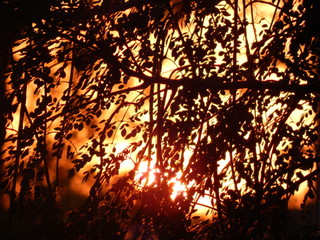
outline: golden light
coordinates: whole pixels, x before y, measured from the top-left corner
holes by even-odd
[[[244,13],[242,8],[239,12],[240,18],[254,19],[246,29],[247,30],[246,39],[240,39],[243,47],[237,57],[238,65],[246,61],[247,61],[245,42],[247,40],[250,46],[255,42],[258,41],[260,36],[257,33],[268,27],[272,23],[273,19],[279,12],[276,7],[260,2],[251,3],[252,9],[247,8],[246,12]],[[160,172],[156,167],[155,157],[153,155],[151,159],[142,161],[138,163],[137,173],[134,179],[145,186],[149,186],[155,183],[157,174]],[[169,53],[168,56],[163,62],[161,70],[161,76],[174,79],[179,76],[179,71],[177,71],[181,66],[169,57],[173,57]],[[191,182],[187,187],[181,180],[182,172],[178,172],[176,176],[167,181],[170,186],[171,186],[173,191],[171,196],[173,200],[178,194],[187,192],[192,184]],[[195,204],[201,213],[203,214],[214,207],[214,198],[207,194],[198,198]],[[228,151],[224,159],[219,159],[219,168],[218,173],[228,169],[232,158],[236,157],[236,152],[229,153]],[[293,204],[301,200],[306,189],[306,185],[302,185],[297,193],[290,199],[289,208],[296,208],[298,204]],[[245,183],[244,180],[240,181],[236,186],[231,176],[227,181],[223,182],[221,188],[236,189],[242,189]],[[133,160],[126,160],[121,165],[121,174],[124,174],[134,168],[135,164]],[[268,122],[269,117],[273,114],[279,106],[275,105],[269,109],[263,117],[266,124],[273,124]],[[304,112],[308,111],[308,109],[304,109],[300,111],[296,111],[291,115],[292,125],[295,125],[300,115]],[[181,26],[181,31],[192,31],[193,26]],[[187,165],[192,153],[191,151],[186,153],[186,160],[184,164]],[[279,62],[279,71],[285,71],[285,65]],[[238,98],[245,93],[244,89],[237,91],[237,96]],[[231,101],[231,97],[226,94],[224,97],[225,102]],[[279,80],[274,73],[269,79],[275,80]],[[121,142],[120,145],[121,145],[120,149],[124,149],[127,143]],[[259,146],[256,146],[256,150],[258,154],[261,154]],[[208,19],[205,19],[204,26],[209,24]],[[177,36],[178,32],[173,32],[171,36]],[[231,15],[233,15],[233,9],[229,8]],[[150,76],[150,71],[145,73]],[[217,55],[217,59],[222,58]],[[159,88],[164,89],[163,85]],[[161,98],[165,95],[161,94]],[[312,114],[309,119],[312,119]],[[169,98],[170,94],[166,97]]]
[[[141,161],[134,161],[134,155],[132,159],[127,159],[121,163],[119,175],[123,175],[127,173],[138,165],[135,178],[134,180],[138,182],[143,186],[150,186],[156,183],[156,176],[160,170],[156,168],[156,161],[155,156],[151,156],[150,159]],[[252,4],[254,9],[254,16],[250,16],[251,12],[248,10],[245,14],[255,20],[247,30],[247,34],[249,45],[258,40],[255,33],[263,29],[263,25],[272,22],[273,15],[276,10],[271,5],[267,5],[258,1]],[[91,162],[72,179],[69,188],[73,191],[87,196],[91,185],[90,182],[83,187],[82,175],[80,175],[95,164],[99,163],[100,159],[95,156]],[[182,182],[183,173],[181,170],[177,175],[169,179],[168,182],[172,189],[171,197],[173,201],[181,192],[184,196],[193,183],[185,184]],[[208,211],[215,207],[215,199],[207,193],[203,196],[195,197],[197,200],[194,204],[198,210],[197,214],[204,216]],[[179,71],[175,71],[181,67],[171,58],[169,53],[168,58],[164,59],[160,76],[174,79],[179,77]],[[114,133],[110,148],[115,146],[117,151],[113,154],[119,154],[131,144],[119,136],[119,133]],[[289,208],[299,208],[304,194],[307,188],[307,184],[303,184],[295,195],[290,198]],[[236,152],[227,153],[224,159],[220,159],[218,172],[220,173],[226,169],[232,158],[236,156]],[[309,110],[310,106],[306,106],[301,110],[297,110],[291,115],[292,127],[297,128],[296,123],[300,120],[300,116]],[[236,189],[234,188],[242,189],[244,181],[240,181],[236,186],[234,182],[230,177],[227,181],[223,182],[221,188]],[[28,92],[27,103],[28,108],[31,112],[35,107],[35,102],[33,96],[34,86],[30,85],[31,86]],[[122,109],[115,116],[114,120],[120,122],[131,114],[127,109]],[[77,138],[77,147],[84,145],[89,133],[88,129],[84,129],[82,134],[87,137]],[[9,130],[14,132],[18,130],[19,110],[13,117],[12,128]],[[239,64],[246,61],[245,46],[239,54],[238,59]],[[184,156],[185,161],[184,164],[186,166],[193,153],[190,149],[185,151]],[[270,108],[264,117],[264,122],[268,123],[268,117],[275,112],[277,106]],[[140,80],[131,77],[128,83],[128,87],[137,86]],[[127,101],[130,102],[142,93],[133,92],[128,96]],[[56,91],[57,97],[65,88],[67,82],[63,82]],[[102,114],[102,118],[107,118],[115,109],[111,107],[110,110],[106,111]],[[51,66],[52,72],[58,69],[61,64],[52,63],[56,66]],[[185,26],[184,31],[190,31],[193,26]],[[279,67],[280,71],[284,71],[285,67],[281,62]],[[68,65],[65,72],[69,74],[72,66]],[[230,96],[225,95],[224,100],[226,102],[230,101]],[[57,51],[54,43],[51,47],[53,52]],[[68,163],[62,167],[69,168],[73,165]],[[148,122],[147,115],[140,120]],[[246,91],[244,90],[238,92],[239,97]],[[170,92],[164,100],[166,101],[171,97]],[[50,141],[53,141],[53,135],[48,134]],[[98,70],[102,70],[107,66],[101,65]],[[311,113],[309,119],[311,121],[315,113]],[[239,12],[240,17],[244,17],[244,12]],[[51,176],[54,176],[55,169],[51,168],[52,172]],[[178,32],[173,32],[171,36],[177,36]],[[208,18],[203,25],[209,25]],[[160,85],[159,89],[164,89],[164,85]],[[135,43],[131,42],[127,46],[129,47]],[[146,75],[151,75],[151,72],[145,72]],[[243,46],[245,39],[241,39]],[[56,126],[52,125],[50,129],[52,129]],[[13,57],[19,58],[18,54]],[[148,93],[149,89],[143,92]],[[165,94],[160,94],[161,98]],[[259,154],[258,145],[256,147]],[[228,11],[232,12],[231,7]],[[18,48],[23,47],[24,43]],[[19,49],[14,50],[18,53]],[[222,57],[216,56],[221,59],[222,63]],[[150,107],[146,104],[145,108]],[[62,41],[60,38],[56,41]],[[271,76],[275,80],[275,76]]]

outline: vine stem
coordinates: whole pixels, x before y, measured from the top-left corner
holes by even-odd
[[[218,158],[217,160],[215,155],[216,148],[215,143],[213,143],[211,148],[209,149],[211,152],[209,156],[212,158],[213,166],[214,187],[214,191],[216,198],[217,214],[218,212],[219,225],[220,231],[223,237],[224,233],[223,219],[222,212],[222,206],[220,196],[220,184],[218,172],[218,163],[217,165]]]
[[[47,122],[47,105],[45,108],[45,120],[43,124],[44,124],[43,139],[44,137],[44,151],[42,151],[42,155],[45,171],[45,175],[47,183],[49,190],[51,190],[51,185],[49,171],[47,160],[48,160],[47,157]],[[47,98],[49,93],[48,90],[47,83],[45,83],[44,86],[44,90],[45,98]]]
[[[235,190],[238,194],[239,192],[238,185],[236,179],[235,167],[234,158],[233,156],[231,146],[229,152],[230,161],[230,165],[232,177],[232,179],[234,183]]]
[[[237,80],[237,72],[238,74],[237,67],[237,50],[238,32],[238,0],[235,0],[234,15],[234,27],[233,31],[234,37],[233,57],[233,81],[236,82]]]

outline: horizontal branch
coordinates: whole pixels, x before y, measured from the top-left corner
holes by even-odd
[[[200,79],[195,80],[193,79],[188,79],[174,80],[161,77],[154,77],[140,76],[140,79],[146,81],[147,85],[154,83],[163,84],[173,87],[177,87],[181,86],[190,87],[195,90],[199,89],[205,89],[213,91],[226,90],[246,89],[263,90],[273,90],[277,91],[299,93],[303,94],[308,93],[320,93],[320,83],[308,84],[288,84],[281,81],[270,80],[262,81],[252,80],[248,81],[230,82],[223,82],[223,78],[218,77],[205,79],[204,80]]]
[[[146,87],[152,84],[164,84],[170,87],[174,88],[182,86],[191,88],[195,90],[205,89],[213,91],[226,90],[246,89],[265,90],[273,90],[281,92],[290,92],[303,94],[310,93],[320,93],[320,83],[300,84],[291,84],[284,82],[280,80],[268,80],[262,81],[252,80],[233,82],[225,82],[225,78],[219,77],[210,77],[206,79],[190,79],[186,78],[178,79],[172,79],[166,78],[159,76],[148,76],[141,72],[137,72],[129,68],[120,62],[113,54],[104,52],[103,56],[100,56],[108,63],[122,70],[126,75],[137,78],[144,81]]]
[[[225,79],[221,77],[210,77],[206,79],[190,79],[186,78],[180,79],[174,79],[166,78],[159,76],[148,76],[141,72],[134,71],[121,62],[112,53],[104,50],[102,54],[98,49],[91,49],[86,47],[85,43],[75,39],[59,33],[64,37],[89,50],[94,52],[103,59],[109,64],[121,70],[128,76],[137,78],[143,81],[145,83],[141,85],[146,88],[152,84],[164,84],[170,87],[175,88],[182,86],[191,88],[195,90],[205,89],[213,91],[226,90],[244,89],[267,90],[273,90],[281,92],[290,92],[303,94],[310,93],[320,93],[320,83],[304,84],[289,84],[284,82],[280,80],[268,80],[262,81],[252,80],[233,82],[225,82]]]

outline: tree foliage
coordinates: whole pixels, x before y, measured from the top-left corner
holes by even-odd
[[[56,1],[38,0],[31,3],[17,0],[0,2],[1,16],[14,27],[8,29],[5,21],[0,27],[5,37],[0,52],[7,56],[0,61],[0,74],[5,88],[1,98],[3,105],[0,122],[3,133],[0,188],[3,194],[2,199],[8,199],[6,231],[3,236],[19,237],[19,234],[29,234],[30,239],[282,239],[290,239],[287,205],[290,198],[304,181],[308,187],[302,207],[317,196],[316,185],[319,158],[318,154],[319,50],[319,2],[315,0],[218,1],[200,0],[159,1],[155,0],[101,1],[73,0]],[[80,174],[83,178],[83,186],[91,186],[86,199],[78,206],[65,207],[62,200],[71,191],[71,184]],[[204,197],[212,201],[207,207],[207,221],[199,217],[196,210]],[[176,192],[176,185],[181,185],[184,190]]]

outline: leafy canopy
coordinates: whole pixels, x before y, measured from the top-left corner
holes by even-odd
[[[6,63],[6,72],[2,73],[6,86],[4,97],[6,108],[1,113],[6,130],[1,163],[1,189],[10,197],[8,230],[20,227],[17,215],[26,210],[28,225],[21,227],[26,231],[33,229],[38,239],[48,236],[69,238],[110,239],[136,238],[149,239],[206,239],[212,237],[219,239],[252,238],[257,239],[272,239],[276,236],[286,237],[285,224],[288,200],[304,181],[309,185],[303,205],[316,194],[315,181],[318,171],[317,131],[319,91],[318,67],[319,41],[318,1],[305,0],[229,1],[190,0],[160,1],[155,0],[101,1],[72,0],[58,1],[40,0],[27,4],[23,1],[1,1],[0,8],[6,19],[10,20],[15,30],[9,30],[2,26],[9,57]],[[85,202],[69,211],[63,210],[63,200],[79,174],[83,176],[84,186],[91,185]],[[207,213],[211,221],[200,218],[196,210],[204,197],[210,200]],[[176,191],[178,185],[185,190]]]

